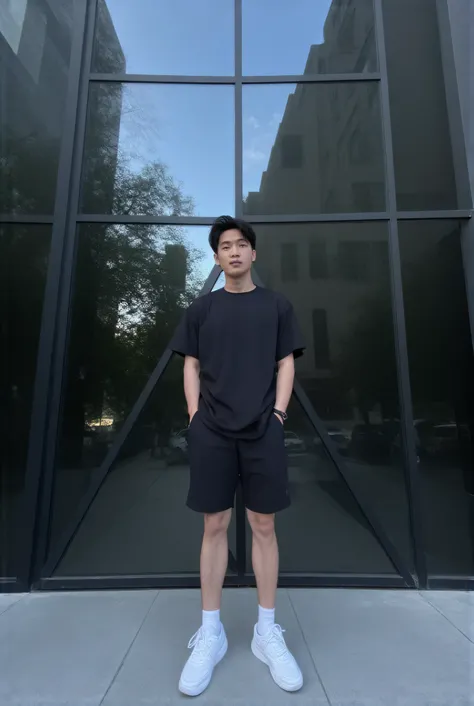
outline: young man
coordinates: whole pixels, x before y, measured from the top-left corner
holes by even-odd
[[[298,691],[303,685],[302,673],[286,645],[281,627],[275,623],[275,602],[278,574],[278,548],[274,524],[274,514],[290,505],[283,426],[294,383],[294,357],[301,354],[304,348],[291,305],[282,295],[256,286],[252,280],[251,267],[256,258],[256,236],[251,226],[243,221],[224,216],[217,219],[210,232],[209,240],[217,263],[225,273],[225,287],[197,299],[189,308],[170,346],[184,357],[184,386],[190,421],[188,440],[190,464],[190,485],[187,503],[190,508],[205,515],[200,565],[202,601],[202,626],[188,644],[193,651],[182,672],[179,687],[182,693],[196,697],[209,685],[215,666],[227,652],[227,638],[220,620],[220,603],[228,556],[227,531],[231,517],[237,483],[241,481],[248,519],[253,532],[252,559],[259,599],[258,618],[251,644],[252,653],[268,666],[275,682],[285,691]]]

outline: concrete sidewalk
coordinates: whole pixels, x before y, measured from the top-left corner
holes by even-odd
[[[253,589],[225,589],[222,614],[229,638],[229,653],[217,668],[209,689],[194,701],[180,695],[177,690],[178,676],[187,656],[187,642],[200,623],[200,597],[198,591],[118,591],[0,595],[0,706],[163,706],[195,702],[207,706],[275,706],[291,704],[298,706],[474,706],[474,594],[463,593],[335,589],[295,589],[278,591],[277,619],[286,629],[287,641],[304,671],[305,685],[299,694],[286,694],[273,683],[267,669],[250,653],[250,642],[256,611],[256,595]]]

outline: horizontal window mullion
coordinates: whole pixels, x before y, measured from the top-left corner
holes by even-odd
[[[473,214],[473,209],[458,209],[456,210],[444,210],[440,211],[436,210],[432,211],[399,211],[397,214],[397,220],[429,220],[448,219],[471,218]]]
[[[94,82],[143,83],[160,83],[232,85],[236,83],[236,76],[205,76],[150,74],[129,74],[91,73],[89,79]],[[326,83],[380,81],[380,73],[375,73],[315,74],[273,75],[242,76],[243,84],[294,83]]]
[[[267,215],[246,215],[245,220],[255,223],[289,223],[322,222],[379,221],[389,221],[389,214],[385,212],[365,212],[363,213],[323,214],[289,214]],[[211,225],[217,216],[200,217],[188,216],[183,217],[177,216],[151,216],[143,215],[139,216],[115,214],[78,214],[77,221],[83,223],[139,224],[159,224],[194,225]]]
[[[7,224],[49,224],[53,223],[53,215],[45,215],[23,214],[0,214],[0,223]]]
[[[178,75],[164,75],[142,74],[120,74],[98,73],[91,73],[89,77],[90,81],[95,82],[139,83],[166,83],[189,84],[204,84],[231,85],[235,83],[235,76],[200,76]]]
[[[346,73],[342,74],[317,74],[291,75],[259,76],[244,75],[242,78],[244,84],[290,83],[323,83],[354,82],[380,81],[380,73]]]
[[[289,214],[267,215],[260,215],[246,214],[245,219],[254,223],[313,223],[336,222],[369,221],[389,221],[389,216],[388,212],[360,212],[355,213],[309,214]]]
[[[169,225],[211,225],[217,216],[202,217],[188,216],[157,216],[114,214],[78,214],[77,218],[77,222],[82,223],[128,224]]]

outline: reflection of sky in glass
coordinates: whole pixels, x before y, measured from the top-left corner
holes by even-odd
[[[210,226],[180,226],[179,231],[182,236],[186,246],[200,256],[193,269],[193,274],[204,284],[214,265],[214,259],[213,252],[209,244],[208,239]]]
[[[273,145],[285,110],[289,95],[295,91],[295,86],[291,84],[272,84],[265,86],[244,86],[243,93],[243,191],[245,197],[251,191],[259,191],[262,173],[267,167]]]
[[[138,0],[134,2],[129,0],[105,0],[119,42],[125,57],[127,73],[173,74],[192,75],[229,75],[234,73],[234,0]]]
[[[242,14],[243,24],[243,75],[299,74],[304,72],[310,48],[313,44],[321,44],[324,40],[323,32],[325,23],[332,0],[259,0],[243,0]]]
[[[212,291],[215,291],[223,288],[225,284],[225,280],[224,273],[221,271]]]
[[[234,73],[234,0],[141,0],[132,4],[121,0],[105,0],[119,42],[125,56],[127,73],[177,74],[190,75],[230,75]],[[267,75],[303,73],[311,45],[323,43],[325,23],[333,0],[243,0],[242,14],[243,26],[243,73]]]
[[[193,215],[214,216],[234,212],[234,139],[233,86],[211,86],[137,84],[126,87],[130,104],[122,115],[120,146],[133,153],[131,163],[137,171],[154,158],[169,166],[172,177],[195,202]],[[120,45],[126,57],[126,72],[131,73],[151,73],[201,75],[232,75],[234,71],[234,1],[227,0],[140,0],[132,5],[121,0],[104,0]],[[353,18],[346,5],[333,0],[242,0],[243,37],[243,73],[266,75],[303,73],[312,46],[324,44],[324,37],[332,45],[340,23]],[[288,97],[295,86],[275,85],[270,92],[258,86],[244,87],[243,124],[244,146],[243,165],[244,197],[250,191],[258,191],[262,173],[266,168]],[[360,0],[360,20],[373,18],[370,0]]]
[[[130,159],[129,165],[136,172],[154,160],[166,164],[174,182],[180,185],[185,196],[191,196],[196,204],[192,215],[203,216],[215,216],[225,213],[233,214],[234,208],[234,123],[233,88],[228,86],[129,84],[125,86],[120,129],[119,149],[122,154]]]

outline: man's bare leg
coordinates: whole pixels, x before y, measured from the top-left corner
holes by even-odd
[[[266,610],[274,610],[275,604],[279,565],[279,558],[278,545],[275,530],[275,516],[256,513],[249,510],[247,512],[250,525],[252,529],[252,562],[257,584],[259,606]]]
[[[203,611],[215,611],[220,610],[222,588],[228,564],[228,543],[227,532],[231,517],[232,509],[213,514],[204,514],[204,533],[202,543],[200,562],[201,590]]]
[[[228,561],[228,550],[227,531],[231,516],[231,509],[220,513],[204,515],[204,533],[202,543],[200,564],[201,568],[202,626],[190,641],[189,646],[193,651],[186,663],[180,677],[179,686],[180,691],[189,696],[196,696],[202,693],[207,687],[211,680],[214,668],[225,656],[228,646],[226,634],[220,620],[220,606],[222,589]]]
[[[272,678],[285,691],[297,691],[303,686],[303,675],[294,657],[288,649],[281,628],[275,624],[275,604],[279,562],[278,546],[275,531],[274,515],[265,515],[248,511],[248,518],[253,531],[252,550],[252,557],[254,572],[256,577],[259,601],[258,622],[255,627],[251,647],[253,654],[260,660],[269,667]]]

